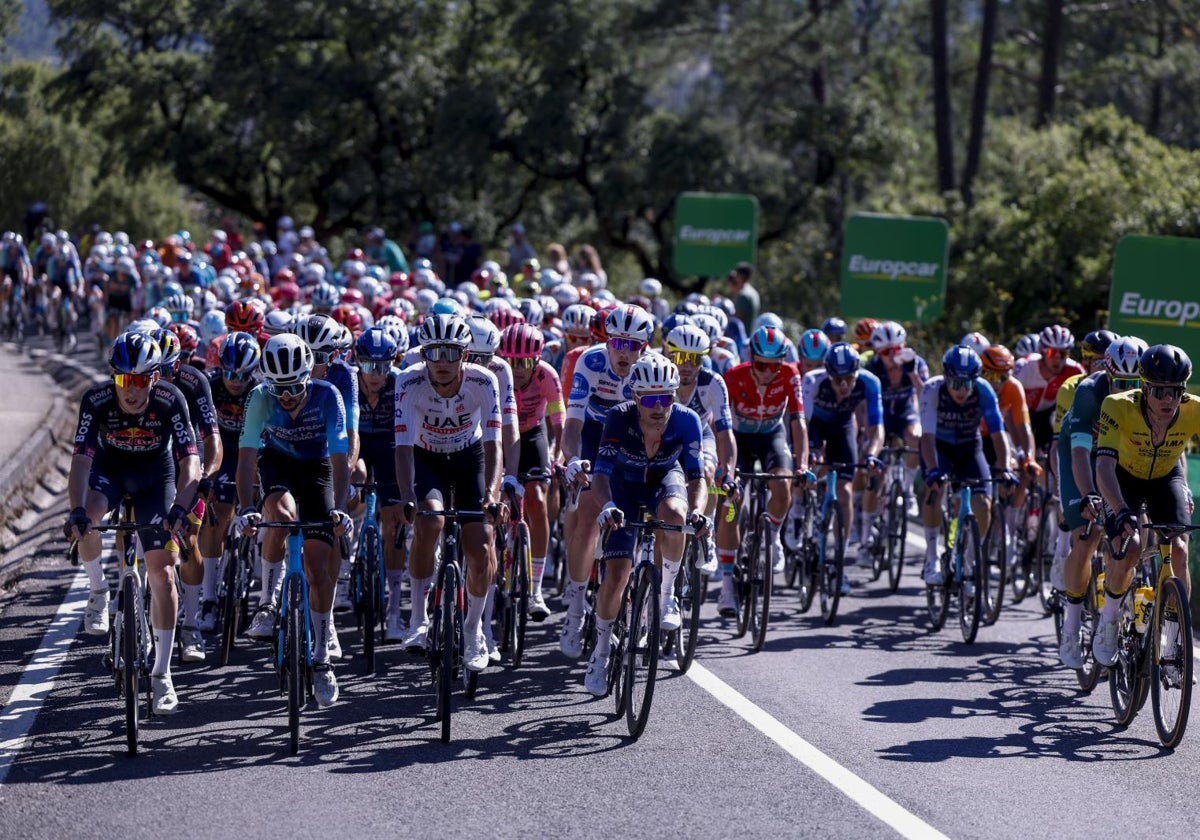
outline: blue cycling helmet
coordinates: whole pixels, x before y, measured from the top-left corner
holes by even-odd
[[[355,356],[358,361],[376,361],[381,362],[394,360],[399,352],[399,343],[393,334],[383,327],[376,326],[364,331],[359,337],[355,344]]]
[[[151,335],[138,332],[125,332],[117,337],[110,348],[109,365],[114,373],[150,375],[158,371],[163,361],[162,349]]]
[[[256,337],[248,332],[232,332],[221,342],[219,354],[219,367],[224,371],[237,374],[244,374],[252,372],[258,368],[261,357],[261,349]]]
[[[810,328],[803,333],[800,338],[798,348],[799,355],[804,359],[811,362],[823,362],[830,347],[831,342],[824,332],[815,328]]]
[[[665,337],[674,329],[679,326],[690,323],[690,317],[684,313],[673,312],[665,317],[661,323],[661,335]]]
[[[969,347],[960,344],[949,349],[943,357],[943,367],[944,373],[948,378],[963,379],[974,379],[979,376],[982,368],[982,362],[976,352]]]
[[[447,315],[454,316],[463,314],[463,308],[456,299],[444,297],[434,302],[430,307],[430,311],[435,314]]]
[[[1141,355],[1138,368],[1140,377],[1144,382],[1154,384],[1171,384],[1186,385],[1191,375],[1192,364],[1186,353],[1179,347],[1167,344],[1159,344],[1150,347]]]
[[[847,328],[845,321],[836,317],[830,317],[824,323],[821,329],[831,341],[840,341],[844,339],[846,334]]]
[[[767,359],[783,359],[786,353],[787,340],[782,330],[771,327],[765,326],[755,330],[751,338],[750,345],[752,354]]]
[[[847,342],[841,341],[831,345],[825,357],[825,368],[830,376],[841,377],[852,375],[860,368],[860,356],[857,350]]]

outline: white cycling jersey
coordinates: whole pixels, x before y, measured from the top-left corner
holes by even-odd
[[[428,379],[426,365],[422,363],[400,372],[396,382],[395,417],[395,441],[397,446],[412,446],[440,453],[450,453],[462,450],[479,441],[488,442],[497,440],[501,424],[499,388],[495,375],[485,368],[469,363],[464,366],[462,381],[458,393],[448,398],[439,396]]]
[[[566,420],[592,421],[602,425],[610,409],[633,398],[628,376],[621,378],[612,370],[605,344],[588,348],[580,355],[576,364],[570,389],[566,414]]]

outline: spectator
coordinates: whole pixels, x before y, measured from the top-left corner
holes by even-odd
[[[457,221],[452,221],[447,230],[441,237],[441,249],[443,257],[443,268],[440,272],[441,276],[449,281],[458,274],[458,265],[462,260],[464,248],[464,241],[462,235],[462,224]]]
[[[462,283],[471,282],[474,272],[480,267],[483,257],[483,246],[475,240],[472,228],[463,228],[460,233],[462,240],[462,256],[457,266],[453,281],[451,285],[456,286]]]
[[[567,284],[571,283],[572,277],[572,270],[567,257],[567,253],[565,247],[559,243],[551,243],[547,249],[547,258],[549,263],[549,267],[558,273]]]
[[[296,249],[298,238],[295,232],[293,219],[289,216],[281,216],[277,223],[277,234],[275,240],[280,261],[286,264]]]
[[[758,292],[750,283],[750,279],[753,273],[753,268],[748,262],[742,262],[729,272],[727,279],[728,296],[733,300],[736,316],[747,329],[751,328],[760,314],[761,304]]]
[[[602,265],[599,254],[593,246],[585,244],[580,247],[577,259],[577,274],[590,273],[595,274],[599,280],[599,288],[607,288],[607,275]]]
[[[537,259],[537,252],[525,237],[525,227],[519,222],[513,225],[511,229],[511,244],[508,249],[508,264],[506,270],[509,276],[512,277],[521,272],[522,267],[529,261]]]
[[[385,266],[389,273],[398,272],[408,273],[410,269],[406,256],[398,243],[386,237],[384,229],[380,227],[372,227],[365,236],[367,260],[372,264]]]

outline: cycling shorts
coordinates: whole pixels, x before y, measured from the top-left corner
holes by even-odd
[[[132,299],[130,294],[113,294],[108,298],[107,307],[108,311],[127,313],[132,312]]]
[[[114,458],[106,458],[103,453],[93,463],[89,478],[89,488],[102,493],[106,498],[108,510],[116,511],[125,495],[132,499],[134,520],[140,523],[148,523],[156,520],[161,523],[175,500],[175,464],[168,449],[160,457],[149,459]],[[166,530],[160,526],[139,529],[137,533],[144,551],[165,549],[171,539]]]
[[[847,422],[838,426],[812,419],[808,424],[809,450],[824,449],[824,461],[828,463],[852,464],[857,462],[857,450],[854,424]],[[855,472],[854,467],[841,467],[836,470],[840,479],[850,480],[854,478]]]
[[[904,412],[891,414],[885,411],[883,424],[885,436],[885,440],[895,437],[903,438],[906,431],[910,428],[919,425],[919,418],[917,412],[910,406],[908,411]]]
[[[524,481],[549,481],[550,473],[550,465],[548,441],[544,422],[538,424],[520,435],[520,455],[517,473],[518,477]]]
[[[984,457],[981,438],[957,444],[951,444],[936,440],[937,467],[945,471],[952,480],[980,479],[990,483],[990,472],[987,461]],[[988,483],[972,488],[973,493],[980,494],[988,492]],[[922,469],[928,469],[935,465],[926,464],[922,456]]]
[[[749,433],[735,432],[738,454],[738,469],[742,471],[756,471],[757,464],[761,463],[763,472],[781,469],[791,472],[794,467],[794,460],[787,443],[785,426],[781,425],[773,431],[765,433]]]
[[[414,487],[418,500],[440,497],[444,507],[473,511],[481,511],[486,490],[484,472],[485,461],[482,441],[478,441],[463,449],[449,453],[435,453],[417,446],[413,448],[414,470],[415,474]],[[453,503],[449,500],[452,492],[454,496]]]
[[[616,482],[611,485],[614,504],[622,510],[626,520],[636,521],[641,510],[657,517],[659,505],[668,498],[677,498],[687,502],[687,481],[681,466],[674,466],[660,478],[654,477],[642,484],[632,485]],[[636,532],[629,528],[621,528],[611,533],[604,545],[603,558],[607,560],[632,557],[636,541]]]
[[[389,442],[375,443],[366,436],[360,436],[360,454],[368,473],[376,484],[377,503],[381,508],[402,504],[401,493],[396,479],[395,456],[394,446]]]
[[[1055,410],[1052,406],[1051,408],[1035,412],[1030,410],[1030,423],[1036,447],[1039,451],[1044,450],[1049,446],[1054,436],[1053,421]]]
[[[259,476],[264,498],[276,493],[290,493],[295,500],[299,519],[303,521],[316,521],[329,520],[334,506],[331,462],[327,459],[303,460],[293,458],[268,445],[260,450],[258,461]],[[328,527],[305,529],[305,539],[315,539],[333,545],[333,525],[332,520]]]
[[[1130,510],[1137,511],[1142,503],[1146,502],[1149,521],[1153,523],[1172,523],[1191,524],[1191,515],[1188,511],[1190,494],[1182,463],[1178,462],[1166,476],[1152,479],[1137,478],[1118,465],[1116,469],[1116,475],[1122,495]]]
[[[222,457],[218,470],[212,477],[214,481],[214,500],[219,503],[232,504],[237,502],[236,485],[237,466],[239,458],[238,435],[221,431]]]

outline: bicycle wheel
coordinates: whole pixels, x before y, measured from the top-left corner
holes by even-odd
[[[1102,669],[1091,654],[1092,641],[1099,618],[1099,612],[1097,608],[1096,569],[1093,565],[1081,613],[1081,638],[1086,659],[1084,666],[1076,670],[1077,680],[1083,692],[1090,693],[1096,686]]]
[[[1193,660],[1193,642],[1188,599],[1181,580],[1171,577],[1162,581],[1154,606],[1151,688],[1152,703],[1158,735],[1163,746],[1171,750],[1179,744],[1184,734],[1189,716],[1192,688]]]
[[[596,594],[598,587],[598,571],[594,569],[589,579],[585,590],[584,605],[584,616],[581,631],[581,657],[585,660],[589,659],[595,647],[596,639],[596,626],[595,609]]]
[[[240,621],[241,600],[239,586],[239,578],[241,562],[237,551],[231,546],[227,546],[221,557],[222,566],[220,575],[221,587],[218,603],[221,627],[220,650],[220,664],[225,667],[229,664]]]
[[[453,563],[444,562],[441,570],[440,591],[441,595],[436,614],[439,618],[436,634],[435,667],[435,686],[437,693],[437,719],[441,723],[440,738],[443,743],[449,743],[451,731],[451,696],[456,654],[458,647],[455,627],[458,608],[458,591],[459,583]]]
[[[799,611],[804,614],[810,609],[819,588],[817,535],[814,533],[817,507],[815,492],[807,491],[805,497],[805,510],[801,541],[801,569],[799,577]]]
[[[612,626],[611,633],[612,638],[607,669],[608,692],[614,697],[614,713],[617,718],[624,716],[626,707],[627,697],[625,674],[625,652],[629,646],[630,612],[634,578],[631,574],[622,595],[622,600],[617,617]]]
[[[132,756],[138,753],[138,742],[140,703],[139,681],[142,664],[138,642],[141,623],[138,613],[141,603],[139,588],[135,575],[126,573],[122,581],[121,628],[120,649],[122,658],[121,689],[124,696],[126,738],[128,754]]]
[[[1003,508],[999,505],[994,505],[988,535],[983,544],[983,555],[984,569],[981,579],[983,589],[984,623],[989,626],[995,624],[1001,611],[1007,579],[1007,565],[1005,553],[1008,537]]]
[[[760,552],[766,518],[758,514],[752,521],[749,517],[749,507],[744,507],[745,514],[742,518],[742,525],[739,532],[742,536],[734,569],[734,584],[738,602],[738,609],[735,638],[742,638],[750,629],[751,612],[754,608],[755,595],[753,591],[754,559]],[[746,535],[753,521],[753,531]]]
[[[307,619],[305,613],[301,578],[297,575],[290,575],[287,581],[287,616],[285,636],[285,664],[287,675],[289,744],[292,755],[298,754],[299,744],[301,711],[307,700]]]
[[[679,601],[681,614],[681,625],[674,646],[677,667],[682,674],[687,672],[694,658],[697,643],[701,609],[706,589],[706,582],[702,574],[694,565],[699,549],[699,541],[693,537],[688,539],[683,559],[683,566],[676,578],[675,589]]]
[[[376,672],[376,644],[379,619],[378,607],[382,582],[379,575],[379,555],[380,549],[377,529],[372,525],[367,527],[363,533],[363,551],[355,565],[361,566],[360,579],[360,627],[362,636],[365,671],[369,676]]]
[[[975,640],[983,612],[983,559],[978,529],[978,523],[973,515],[968,515],[960,529],[959,546],[957,550],[961,551],[962,576],[958,586],[960,627],[965,644],[972,644]]]
[[[659,632],[661,593],[660,571],[649,564],[639,568],[630,612],[629,645],[625,655],[625,690],[627,701],[625,710],[628,729],[632,738],[637,739],[646,727],[653,698],[660,647]]]
[[[835,622],[841,595],[841,582],[844,571],[844,532],[841,505],[835,501],[830,503],[829,509],[820,529],[820,537],[824,545],[824,563],[819,566],[819,594],[823,623],[828,626]]]
[[[1130,598],[1126,597],[1120,608],[1118,639],[1118,653],[1116,662],[1109,669],[1109,679],[1110,697],[1116,722],[1120,726],[1127,726],[1133,721],[1144,700],[1143,685],[1145,678],[1143,671],[1143,634],[1137,633],[1131,613]]]
[[[870,558],[871,582],[877,582],[888,567],[888,531],[887,512],[882,510],[877,513],[873,520],[867,544]]]
[[[1057,602],[1051,583],[1051,572],[1059,531],[1059,513],[1058,502],[1056,498],[1048,496],[1042,506],[1042,515],[1039,524],[1033,564],[1034,581],[1044,613],[1048,615],[1055,609]]]
[[[758,541],[757,553],[751,555],[752,560],[751,571],[751,595],[750,602],[751,610],[748,622],[748,630],[752,639],[752,651],[759,652],[764,645],[768,627],[774,575],[769,551],[765,539]],[[765,533],[766,519],[764,514],[761,522],[764,530],[759,533]]]
[[[514,566],[510,583],[510,596],[507,600],[508,607],[512,613],[512,631],[511,664],[513,668],[519,668],[522,663],[525,649],[529,604],[529,597],[532,561],[528,525],[522,521],[518,526],[516,544],[513,548]]]
[[[1032,543],[1030,539],[1031,534],[1030,519],[1035,515],[1034,511],[1040,511],[1042,490],[1034,485],[1027,492],[1025,499],[1019,509],[1011,538],[1013,542],[1012,567],[1009,572],[1014,605],[1021,603],[1028,593],[1032,566],[1031,554],[1036,538],[1037,521],[1033,523],[1032,533],[1035,537]]]

